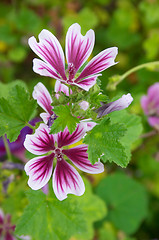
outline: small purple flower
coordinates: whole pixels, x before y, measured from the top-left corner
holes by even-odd
[[[4,215],[3,211],[0,208],[0,239],[7,240],[15,240],[14,235],[13,237],[13,233],[15,229],[15,225],[12,225],[11,222],[11,215]]]
[[[115,101],[111,102],[107,104],[105,104],[96,110],[96,111],[98,114],[97,118],[98,117],[99,118],[108,114],[114,111],[118,111],[126,108],[130,105],[133,100],[133,99],[130,93],[129,92],[126,96],[125,93],[122,97]]]
[[[57,161],[55,169],[53,175],[53,188],[56,196],[59,200],[63,200],[67,198],[67,194],[74,194],[80,196],[84,193],[85,187],[83,181],[81,177],[75,168],[66,161],[67,157],[76,167],[85,172],[95,174],[100,173],[104,171],[104,167],[102,163],[98,162],[92,165],[88,159],[87,149],[87,145],[83,144],[73,147],[69,148],[69,146],[80,141],[85,134],[87,130],[88,124],[87,122],[82,122],[78,124],[76,129],[71,135],[66,127],[64,131],[57,134],[49,134],[49,128],[44,124],[40,124],[39,128],[35,132],[35,134],[31,135],[27,135],[24,144],[25,148],[32,153],[39,156],[34,158],[25,164],[25,168],[26,174],[29,175],[28,185],[34,190],[37,190],[41,188],[46,185],[51,177],[53,170],[53,162]],[[93,127],[92,123],[90,126]]]
[[[144,112],[148,117],[148,121],[151,126],[156,127],[154,126],[159,126],[159,83],[156,83],[149,87],[147,95],[143,96],[141,99],[141,105],[144,111]]]
[[[43,29],[39,35],[39,44],[36,40],[34,36],[29,39],[29,44],[31,48],[42,60],[38,59],[33,59],[33,71],[43,76],[48,76],[62,82],[66,84],[75,85],[87,91],[96,83],[96,79],[100,74],[99,73],[117,63],[114,62],[117,54],[117,48],[115,47],[109,48],[102,51],[89,62],[80,73],[78,71],[80,68],[87,60],[91,54],[94,46],[95,38],[94,32],[91,28],[84,37],[81,33],[81,28],[79,24],[75,23],[76,24],[71,25],[67,32],[65,50],[67,63],[68,65],[65,71],[65,59],[63,51],[61,45],[57,39],[52,33],[47,30]]]

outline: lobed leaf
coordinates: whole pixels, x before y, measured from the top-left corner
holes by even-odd
[[[132,234],[136,231],[143,220],[146,216],[148,211],[148,201],[146,192],[144,188],[141,184],[136,181],[125,175],[120,173],[116,173],[109,176],[102,180],[98,186],[96,190],[97,194],[103,199],[108,206],[109,212],[107,219],[111,221],[115,226],[117,228],[123,231],[128,234]],[[107,191],[103,191],[104,188]]]
[[[110,162],[114,162],[118,165],[122,167],[126,167],[128,163],[128,161],[127,157],[125,153],[125,150],[123,146],[120,142],[119,140],[124,134],[126,130],[126,129],[123,124],[111,124],[108,118],[104,118],[100,123],[100,124],[95,126],[86,136],[84,139],[84,143],[88,144],[88,157],[92,164],[93,164],[98,161],[100,157],[102,158],[103,162],[109,161]]]
[[[56,198],[51,188],[51,193],[47,196],[40,191],[36,191],[30,190],[27,195],[29,200],[29,204],[26,208],[16,227],[16,235],[28,235],[32,236],[35,240],[48,240],[52,239],[57,240],[67,240],[73,237],[84,240],[84,239],[88,240],[92,239],[93,235],[93,222],[101,219],[105,216],[106,212],[106,208],[104,202],[99,197],[92,194],[90,188],[89,183],[87,183],[86,194],[80,197],[73,196],[69,196],[66,200],[60,201]]]
[[[18,84],[11,89],[8,95],[7,99],[3,98],[0,98],[0,123],[1,121],[0,130],[0,136],[7,134],[7,137],[10,141],[11,142],[15,141],[20,133],[20,130],[25,126],[28,121],[32,119],[34,112],[36,108],[36,103],[34,100],[30,100],[30,98],[29,94],[22,86]]]
[[[53,110],[54,112],[58,117],[54,122],[51,128],[50,134],[54,134],[64,130],[67,126],[69,131],[71,134],[74,130],[75,131],[77,123],[79,123],[79,119],[75,117],[71,114],[70,109],[68,105],[62,105],[60,106],[55,106]]]
[[[140,117],[133,114],[128,113],[126,110],[121,110],[123,111],[113,112],[109,115],[111,119],[111,122],[115,123],[119,122],[125,125],[125,126],[127,130],[125,133],[126,134],[122,137],[121,137],[120,141],[125,148],[126,154],[128,158],[129,162],[131,158],[131,151],[132,145],[139,137],[142,131],[142,126],[141,119]]]

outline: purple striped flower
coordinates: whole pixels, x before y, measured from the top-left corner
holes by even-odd
[[[40,82],[34,87],[33,95],[32,93],[34,99],[36,99],[39,106],[41,106],[45,111],[45,113],[41,113],[40,116],[44,122],[46,124],[47,124],[50,128],[54,121],[57,117],[52,110],[53,108],[53,106],[51,106],[52,102],[52,99],[50,94],[44,85]],[[57,80],[55,86],[56,98],[58,98],[59,97],[58,92],[64,92],[68,97],[69,95],[69,89],[66,85],[62,84],[58,81]]]
[[[156,83],[149,87],[147,95],[143,96],[141,99],[141,105],[144,111],[144,112],[148,117],[148,121],[151,126],[156,127],[154,126],[159,126],[159,83]]]
[[[3,211],[0,208],[0,239],[7,240],[15,240],[14,235],[13,237],[13,233],[15,229],[15,225],[12,225],[11,222],[11,215],[4,215]]]
[[[104,166],[101,162],[97,162],[93,166],[88,159],[87,149],[87,145],[83,144],[73,147],[69,146],[80,141],[85,134],[88,129],[88,123],[82,122],[78,124],[76,129],[71,135],[66,127],[64,131],[57,134],[49,134],[49,128],[44,124],[40,124],[39,128],[35,132],[35,134],[31,135],[27,135],[24,144],[25,148],[32,153],[38,156],[29,161],[25,166],[25,170],[27,175],[29,175],[28,185],[34,190],[38,190],[47,184],[53,173],[53,187],[56,197],[60,200],[67,198],[67,194],[74,194],[80,196],[84,193],[85,187],[83,181],[81,177],[75,168],[69,164],[66,160],[69,159],[76,167],[85,172],[95,174],[100,173],[104,171]],[[53,164],[56,160],[56,166],[54,172],[53,171]]]
[[[126,108],[130,105],[133,100],[133,99],[130,93],[129,92],[126,96],[125,93],[122,97],[115,101],[105,104],[104,104],[99,108],[95,111],[98,113],[97,117],[99,117],[99,118],[108,114],[114,111],[118,111]]]
[[[90,61],[84,68],[82,72],[78,72],[83,64],[87,61],[91,54],[94,46],[95,38],[94,32],[91,28],[84,37],[81,33],[81,28],[79,24],[75,23],[76,24],[71,25],[67,32],[65,50],[66,54],[67,66],[65,70],[65,59],[63,51],[61,45],[57,39],[52,33],[47,30],[43,29],[39,35],[39,44],[36,40],[34,36],[29,39],[29,44],[31,48],[42,60],[38,59],[33,59],[33,71],[43,76],[48,76],[62,82],[66,84],[75,85],[87,91],[96,83],[96,79],[100,74],[99,73],[111,66],[117,63],[114,62],[117,54],[117,48],[115,47],[110,48],[106,49],[101,52]]]

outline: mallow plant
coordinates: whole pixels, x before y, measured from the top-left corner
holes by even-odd
[[[85,65],[92,52],[95,40],[94,31],[90,30],[83,37],[79,24],[76,23],[70,26],[66,35],[65,50],[67,64],[65,65],[65,57],[61,45],[55,36],[47,30],[42,30],[39,36],[39,43],[33,36],[29,40],[29,44],[31,48],[41,59],[34,58],[33,63],[33,70],[37,73],[43,76],[47,76],[56,79],[55,89],[55,93],[52,97],[48,91],[42,83],[38,83],[35,87],[33,93],[33,97],[46,113],[40,113],[43,123],[36,130],[34,134],[26,136],[24,143],[26,149],[37,156],[29,161],[25,166],[26,173],[29,177],[28,185],[35,190],[39,189],[45,186],[50,179],[53,171],[52,184],[55,194],[59,200],[67,199],[67,194],[74,194],[80,196],[84,193],[85,189],[83,181],[77,170],[68,163],[68,160],[81,170],[88,173],[94,174],[98,174],[104,171],[104,166],[100,159],[104,154],[99,152],[95,162],[91,162],[88,146],[89,138],[89,132],[101,123],[97,119],[102,117],[113,111],[124,109],[129,106],[133,99],[130,93],[113,102],[104,104],[100,100],[103,95],[101,97],[101,91],[97,83],[97,79],[101,74],[101,72],[116,64],[115,60],[117,53],[117,47],[107,48],[94,57]],[[90,101],[90,97],[95,94],[97,102],[95,107]],[[80,142],[77,146],[71,148],[71,145]],[[62,105],[59,103],[63,97]],[[56,163],[55,169],[53,170],[53,165]]]
[[[23,140],[23,144],[28,153],[25,159],[25,186],[28,178],[28,184],[31,189],[28,193],[29,203],[18,223],[16,230],[17,235],[32,235],[36,240],[41,239],[67,239],[83,231],[86,231],[85,226],[92,224],[94,217],[90,218],[88,222],[85,217],[85,212],[89,210],[88,206],[95,202],[99,203],[100,209],[95,207],[98,212],[97,220],[103,219],[106,209],[99,198],[90,193],[89,187],[84,187],[88,184],[84,176],[88,174],[100,174],[104,172],[104,165],[108,162],[119,166],[125,168],[131,159],[131,146],[141,133],[141,123],[139,117],[129,113],[125,109],[129,107],[133,100],[131,93],[122,93],[110,100],[108,95],[105,95],[101,89],[101,84],[100,77],[103,71],[117,64],[116,59],[118,51],[117,47],[112,47],[104,50],[93,57],[93,49],[95,41],[95,35],[92,29],[87,32],[84,36],[81,33],[81,28],[79,24],[75,23],[69,27],[66,35],[65,48],[65,56],[61,46],[58,40],[52,33],[47,30],[42,30],[38,37],[38,42],[34,36],[29,38],[29,46],[39,58],[33,59],[33,71],[41,76],[41,80],[45,81],[45,76],[54,79],[54,89],[46,88],[44,84],[40,82],[36,84],[31,97],[28,91],[26,84],[17,82],[8,88],[8,95],[0,98],[0,134],[2,142],[8,157],[7,161],[11,161],[12,151],[10,143],[15,142],[17,145],[17,140],[26,126],[31,130],[26,133]],[[154,102],[153,113],[149,108],[151,101],[151,95],[142,99],[143,109],[148,116],[152,126],[157,123],[158,111]],[[127,75],[120,76],[116,76],[110,80],[108,87],[115,88],[119,82],[123,80]],[[40,117],[36,124],[32,124],[31,120],[38,116],[37,111],[38,104],[41,110]],[[67,226],[67,233],[59,231],[60,227]],[[86,197],[85,204],[80,200],[85,195]],[[38,230],[35,230],[37,225],[42,227]],[[156,91],[151,88],[151,92]]]

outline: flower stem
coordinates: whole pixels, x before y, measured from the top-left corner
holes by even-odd
[[[126,77],[135,72],[141,69],[146,68],[155,69],[156,66],[159,66],[159,61],[153,61],[155,62],[150,62],[139,65],[129,70],[122,75],[116,75],[109,78],[109,81],[107,87],[108,90],[115,90],[117,85],[123,81]]]
[[[140,138],[148,138],[153,136],[159,133],[155,130],[153,130],[149,132],[141,135]]]
[[[8,142],[6,138],[6,136],[2,136],[5,147],[7,153],[8,159],[8,160],[12,161],[12,157],[11,153]]]
[[[153,65],[156,66],[154,65],[159,65],[159,61],[153,61],[155,62],[150,62],[139,65],[129,70],[122,75],[121,75],[120,79],[118,83],[119,83],[125,79],[126,77],[134,72],[135,72],[143,68],[152,67]]]
[[[71,88],[69,86],[69,97],[71,94]]]
[[[24,124],[34,130],[37,129],[35,128],[37,127],[33,126],[27,122]]]

